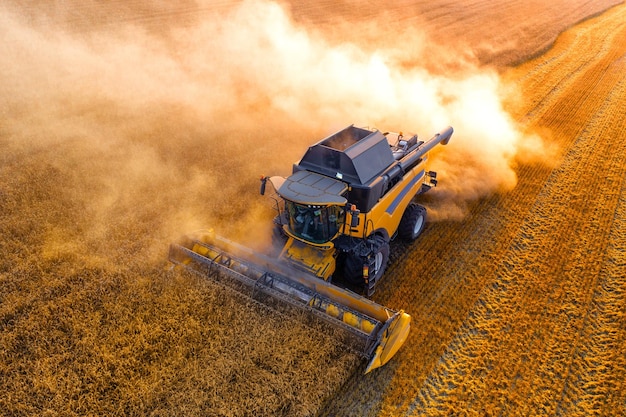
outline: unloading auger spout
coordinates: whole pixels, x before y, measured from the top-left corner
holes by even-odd
[[[365,373],[383,365],[391,359],[406,339],[410,329],[410,316],[402,311],[391,310],[353,292],[336,286],[309,274],[282,265],[275,260],[222,237],[216,236],[209,230],[184,237],[180,242],[171,244],[169,254],[170,261],[205,276],[214,278],[255,299],[271,306],[276,302],[308,311],[312,315],[339,330],[344,337],[343,341],[369,360]]]

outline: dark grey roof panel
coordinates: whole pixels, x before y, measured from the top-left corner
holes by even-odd
[[[347,190],[347,185],[343,182],[322,175],[307,171],[300,171],[293,174],[285,180],[278,190],[278,193],[284,198],[288,200],[300,203],[313,205],[320,204],[326,205],[331,204],[337,204],[342,205],[347,203],[346,198],[342,196]]]

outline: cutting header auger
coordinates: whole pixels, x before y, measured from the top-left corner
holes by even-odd
[[[260,194],[265,194],[268,181],[274,188],[277,214],[274,220],[272,248],[265,253],[259,253],[208,231],[188,235],[170,246],[169,260],[204,275],[218,279],[260,301],[282,310],[292,308],[309,311],[310,316],[333,326],[342,339],[369,360],[366,373],[387,363],[407,338],[410,326],[410,316],[402,310],[396,311],[380,305],[369,299],[385,271],[390,249],[390,241],[397,236],[408,241],[415,240],[423,230],[426,219],[426,209],[414,202],[415,197],[437,185],[436,172],[426,170],[429,151],[439,144],[447,145],[454,130],[449,126],[424,143],[416,136],[359,128],[351,125],[311,146],[287,178],[275,176],[261,178]]]

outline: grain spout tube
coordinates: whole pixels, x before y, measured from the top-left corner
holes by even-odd
[[[395,354],[406,340],[410,326],[410,316],[402,311],[395,311],[380,305],[355,293],[331,284],[314,276],[285,266],[270,258],[222,237],[218,237],[207,231],[188,236],[170,246],[169,259],[173,264],[182,266],[202,275],[216,280],[280,311],[303,310],[309,313],[312,317],[337,330],[333,335],[337,335],[346,344],[357,351],[369,361],[365,373],[386,364]]]

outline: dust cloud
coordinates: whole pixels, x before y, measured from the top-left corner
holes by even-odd
[[[450,124],[456,129],[451,143],[431,153],[432,169],[439,172],[440,187],[433,191],[431,219],[462,219],[468,202],[496,192],[508,190],[516,185],[515,165],[524,143],[532,139],[536,155],[542,154],[540,137],[527,138],[501,105],[502,86],[496,71],[476,66],[468,53],[440,44],[425,49],[400,39],[398,33],[382,30],[377,36],[386,41],[370,45],[334,32],[332,36],[294,21],[285,7],[278,3],[263,0],[242,2],[216,11],[209,8],[184,24],[165,24],[157,32],[132,19],[91,28],[68,25],[61,10],[24,13],[0,6],[2,122],[0,140],[7,164],[13,155],[21,155],[21,163],[51,169],[53,195],[30,195],[33,200],[60,198],[51,213],[63,213],[70,201],[76,217],[66,220],[67,231],[50,215],[45,232],[50,248],[75,248],[86,244],[92,250],[106,242],[131,242],[98,249],[109,257],[113,246],[118,256],[148,248],[160,256],[164,242],[190,230],[207,227],[259,242],[264,240],[273,214],[269,199],[258,196],[258,175],[286,175],[308,145],[349,124],[418,133],[424,140]],[[427,42],[427,34],[415,32],[413,42]],[[436,50],[447,59],[438,67]],[[136,249],[138,235],[145,241]],[[422,56],[427,50],[435,55]]]

